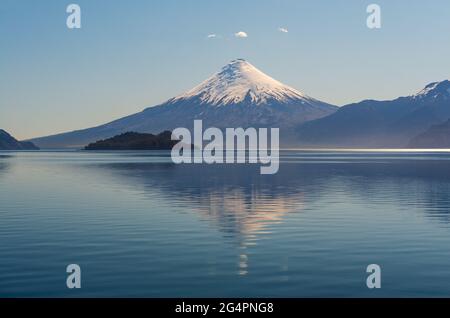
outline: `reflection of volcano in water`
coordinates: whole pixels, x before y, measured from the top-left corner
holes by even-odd
[[[104,170],[122,178],[116,182],[152,190],[159,190],[161,195],[176,204],[181,202],[191,207],[205,217],[209,218],[230,235],[237,236],[248,233],[250,229],[258,229],[265,220],[276,222],[285,214],[296,210],[307,202],[315,201],[320,197],[331,197],[340,194],[371,201],[392,199],[406,206],[410,205],[422,208],[426,213],[439,210],[440,205],[450,203],[450,161],[447,154],[437,154],[433,156],[423,157],[413,154],[375,154],[335,153],[314,154],[300,153],[289,163],[282,159],[279,173],[269,176],[259,175],[259,167],[252,165],[186,165],[178,166],[168,162],[171,158],[162,158],[166,163],[159,161],[155,162],[105,163],[89,166],[99,171]],[[449,219],[443,215],[442,222]]]
[[[257,244],[258,236],[266,234],[270,234],[270,227],[283,221],[283,219],[288,213],[301,211],[303,207],[301,191],[295,196],[285,196],[275,197],[262,194],[258,189],[252,189],[250,193],[245,193],[241,187],[234,189],[230,189],[225,192],[221,191],[216,191],[199,198],[196,210],[205,218],[212,222],[227,235],[233,236],[241,251],[239,266],[241,274],[246,274],[248,265],[248,257],[246,253],[246,249],[251,246]]]
[[[288,214],[307,210],[310,213],[321,213],[330,205],[340,202],[365,202],[376,205],[391,202],[395,208],[409,209],[411,214],[417,211],[432,219],[447,223],[449,219],[448,207],[450,203],[450,161],[444,160],[413,159],[407,155],[389,155],[396,158],[389,158],[381,153],[378,158],[374,155],[337,154],[315,155],[315,159],[303,154],[288,163],[282,161],[279,172],[274,175],[260,175],[258,165],[175,165],[169,162],[170,158],[158,158],[167,162],[158,161],[153,163],[143,161],[126,163],[118,162],[108,162],[87,166],[98,173],[102,171],[112,175],[113,181],[121,186],[135,187],[146,193],[156,193],[172,205],[187,207],[212,224],[223,234],[224,238],[239,250],[241,273],[246,274],[248,263],[247,250],[265,235],[275,231],[277,226],[288,218]],[[361,212],[370,215],[371,209]]]
[[[297,211],[303,206],[303,189],[294,178],[290,178],[287,170],[274,176],[261,176],[258,166],[240,165],[187,165],[179,166],[168,163],[111,163],[94,166],[105,168],[120,176],[120,182],[126,181],[127,185],[132,184],[153,191],[157,190],[161,192],[161,196],[176,204],[182,204],[191,208],[200,214],[200,216],[211,221],[229,237],[238,238],[244,236],[250,236],[264,230],[268,224],[280,222],[287,213]],[[292,182],[297,183],[293,187]]]
[[[214,221],[218,227],[224,227],[224,230],[230,229],[234,229],[233,233],[236,233],[242,236],[250,237],[265,230],[267,224],[279,223],[287,213],[301,209],[303,205],[301,201],[302,196],[299,192],[297,197],[269,197],[258,192],[258,189],[252,189],[253,193],[247,194],[241,189],[231,189],[226,192],[217,191],[209,194],[203,198],[199,198],[198,207],[198,211],[205,217]]]
[[[259,166],[239,165],[187,165],[179,166],[168,163],[113,163],[111,164],[102,164],[95,167],[108,168],[108,171],[113,171],[115,176],[120,176],[120,182],[126,181],[127,185],[132,184],[138,187],[143,187],[149,192],[159,191],[161,197],[176,205],[181,205],[195,211],[200,217],[212,224],[222,232],[225,239],[241,250],[239,265],[241,274],[246,274],[247,259],[246,248],[256,244],[261,235],[271,234],[271,226],[282,222],[288,213],[301,211],[303,207],[303,191],[301,186],[291,184],[292,179],[286,171],[275,176],[260,176]]]

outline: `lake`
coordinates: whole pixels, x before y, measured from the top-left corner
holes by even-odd
[[[258,165],[208,165],[204,164],[174,165],[167,151],[135,152],[0,152],[0,297],[331,297],[450,297],[450,152],[340,151],[292,151],[281,151],[279,172],[274,175],[260,175]],[[82,289],[71,290],[66,287],[66,265],[80,264],[82,272]],[[366,267],[370,264],[379,264],[382,271],[382,289],[368,289]]]

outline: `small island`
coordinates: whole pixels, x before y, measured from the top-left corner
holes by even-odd
[[[178,140],[171,140],[172,131],[165,131],[157,135],[150,134],[146,133],[128,132],[118,135],[108,139],[98,141],[90,144],[83,149],[87,150],[168,150],[172,149],[175,144],[179,142]]]

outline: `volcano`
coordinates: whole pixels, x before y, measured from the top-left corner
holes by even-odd
[[[140,112],[96,127],[50,136],[33,139],[32,141],[42,148],[80,148],[92,142],[127,132],[156,133],[181,127],[192,129],[194,120],[201,119],[205,128],[210,127],[224,128],[253,127],[280,128],[281,143],[288,143],[295,127],[311,120],[322,118],[335,112],[337,107],[313,98],[270,77],[243,59],[237,59],[232,61],[215,74],[194,88],[159,105],[147,108]]]

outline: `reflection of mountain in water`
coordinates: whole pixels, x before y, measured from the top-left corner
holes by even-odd
[[[161,191],[161,195],[175,204],[187,205],[197,212],[204,218],[212,222],[229,237],[241,240],[245,237],[250,237],[264,230],[268,225],[281,221],[283,216],[291,212],[298,211],[302,206],[303,191],[302,187],[291,187],[287,178],[286,172],[273,177],[261,176],[257,166],[241,165],[226,166],[190,165],[179,166],[168,163],[112,163],[95,167],[104,167],[118,175],[129,183],[141,186],[152,191],[157,190]]]
[[[283,159],[279,173],[272,176],[261,176],[257,165],[187,165],[177,166],[169,162],[163,163],[107,163],[94,166],[107,169],[122,177],[120,181],[128,180],[127,184],[143,187],[150,190],[159,189],[162,195],[176,204],[181,202],[188,205],[213,222],[223,231],[236,236],[252,234],[252,229],[264,228],[263,223],[277,222],[287,213],[297,211],[305,204],[316,201],[319,197],[334,196],[356,196],[361,199],[371,201],[391,199],[406,206],[411,205],[419,206],[428,211],[434,210],[436,204],[450,204],[450,162],[448,154],[436,154],[431,157],[418,154],[389,154],[321,153],[317,154],[297,153],[298,155]]]
[[[11,158],[11,156],[7,155],[0,155],[0,175],[2,175],[7,169],[9,164],[8,163],[6,160],[9,158]]]
[[[239,262],[240,274],[247,274],[248,258],[246,251],[248,247],[256,244],[259,236],[270,233],[270,227],[281,222],[288,213],[301,211],[303,206],[303,187],[290,185],[286,171],[270,178],[260,175],[259,167],[246,165],[220,166],[196,165],[177,166],[169,163],[150,164],[146,163],[134,164],[127,164],[116,163],[99,166],[114,172],[120,176],[120,180],[124,180],[135,185],[142,186],[149,191],[160,190],[162,196],[175,205],[187,206],[220,230],[226,239],[231,241],[235,246],[241,250]]]
[[[258,165],[175,165],[169,162],[150,163],[146,162],[120,163],[104,163],[88,166],[96,169],[97,173],[102,171],[112,173],[115,182],[124,183],[128,186],[144,188],[144,192],[160,191],[162,197],[172,204],[188,207],[219,229],[227,240],[231,240],[241,250],[240,265],[241,273],[246,274],[248,259],[246,249],[255,244],[261,236],[275,230],[274,226],[286,219],[289,213],[303,211],[319,214],[337,202],[350,202],[349,209],[352,202],[365,202],[371,204],[404,209],[410,213],[418,210],[428,217],[449,223],[450,189],[450,161],[446,160],[448,154],[437,155],[431,159],[409,154],[380,154],[376,155],[360,154],[344,154],[310,155],[303,154],[283,159],[278,175],[260,176]],[[367,214],[372,213],[367,207]]]
[[[394,160],[389,159],[374,163],[363,163],[355,164],[350,167],[345,166],[335,167],[334,173],[339,179],[331,178],[336,186],[340,185],[342,191],[349,192],[361,199],[374,204],[378,203],[383,204],[394,202],[404,210],[419,210],[428,218],[446,223],[450,222],[450,159],[449,154],[436,154],[433,158],[421,157],[413,158],[415,154],[405,154]]]

